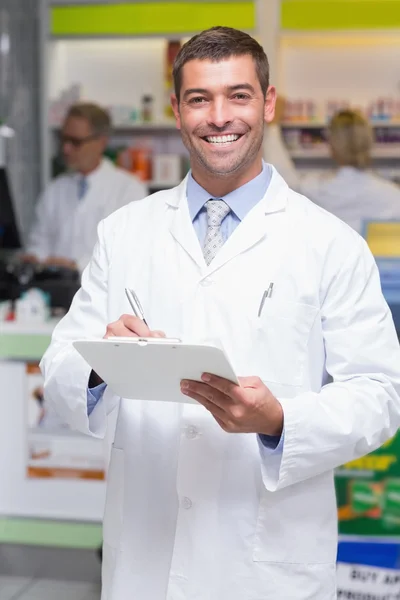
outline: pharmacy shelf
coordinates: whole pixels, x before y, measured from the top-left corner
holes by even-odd
[[[330,159],[330,154],[329,147],[324,144],[320,144],[313,148],[303,148],[289,149],[289,153],[293,159],[302,159],[306,160],[313,159]],[[375,145],[371,155],[373,159],[400,159],[400,144],[397,143],[389,144],[379,144]]]
[[[181,183],[180,181],[174,182],[167,182],[152,180],[151,180],[147,182],[144,182],[150,190],[151,189],[158,189],[156,190],[170,189],[174,187],[176,187]]]
[[[121,133],[135,131],[165,131],[169,132],[174,131],[179,132],[174,121],[156,122],[135,122],[124,124],[115,124],[112,128],[114,132]],[[282,123],[282,129],[323,129],[327,127],[328,123],[326,122],[316,122],[295,121],[291,122],[286,122]],[[384,121],[380,122],[372,122],[370,123],[373,128],[400,128],[400,121]],[[52,126],[52,129],[56,132],[60,131],[60,126]]]
[[[327,148],[321,144],[314,148],[299,148],[293,149],[289,148],[289,152],[290,156],[294,159],[323,159],[331,157]]]
[[[161,121],[159,122],[134,122],[126,124],[119,124],[113,125],[112,130],[115,133],[122,133],[136,131],[167,131],[165,132],[177,131],[178,132],[175,121],[167,121],[163,122]],[[54,132],[60,132],[60,126],[53,126],[51,127]]]
[[[379,158],[383,159],[387,158],[396,159],[400,159],[400,143],[389,143],[387,144],[376,144],[373,149],[372,154],[372,158]]]
[[[296,121],[289,122],[282,122],[282,128],[287,129],[322,129],[328,126],[328,122],[318,122]],[[369,124],[374,128],[396,128],[400,127],[400,121],[373,121]]]
[[[149,131],[159,130],[166,131],[177,131],[176,122],[172,121],[170,122],[159,122],[139,123],[135,123],[123,125],[117,125],[113,126],[113,130],[120,131],[144,130]]]
[[[290,122],[283,122],[282,124],[282,128],[287,129],[297,129],[301,128],[312,129],[321,129],[326,127],[327,123],[318,122],[296,121],[292,121]]]

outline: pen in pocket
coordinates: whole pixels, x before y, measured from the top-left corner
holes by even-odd
[[[260,304],[258,313],[258,317],[260,317],[261,316],[265,301],[267,298],[271,298],[274,286],[274,284],[272,281],[269,285],[268,289],[264,291]]]

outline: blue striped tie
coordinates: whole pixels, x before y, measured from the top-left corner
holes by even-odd
[[[221,230],[221,224],[223,220],[228,214],[230,211],[230,207],[221,199],[214,200],[210,199],[205,204],[207,212],[208,229],[207,230],[203,250],[203,254],[207,265],[209,265],[217,253],[224,243],[224,241]]]
[[[81,200],[85,195],[87,191],[88,187],[88,181],[86,177],[82,176],[78,181],[78,199]]]

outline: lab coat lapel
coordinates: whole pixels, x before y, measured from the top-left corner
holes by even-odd
[[[201,247],[190,217],[186,194],[187,184],[187,176],[180,185],[172,190],[167,200],[167,204],[172,212],[169,228],[171,233],[174,238],[197,265],[201,270],[205,270],[205,263]]]
[[[275,169],[270,184],[264,197],[250,212],[227,240],[209,266],[208,274],[220,268],[229,261],[248,250],[264,239],[267,234],[269,221],[268,218],[275,213],[285,210],[287,201],[288,189],[287,185]]]

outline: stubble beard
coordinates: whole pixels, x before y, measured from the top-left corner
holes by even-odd
[[[197,163],[201,168],[214,177],[223,178],[228,177],[238,172],[254,161],[258,155],[263,143],[264,131],[264,120],[260,126],[260,132],[254,140],[250,148],[241,152],[239,156],[234,155],[222,166],[213,164],[207,157],[205,152],[193,142],[191,136],[183,129],[181,129],[181,136],[184,144],[189,153],[191,163]]]

